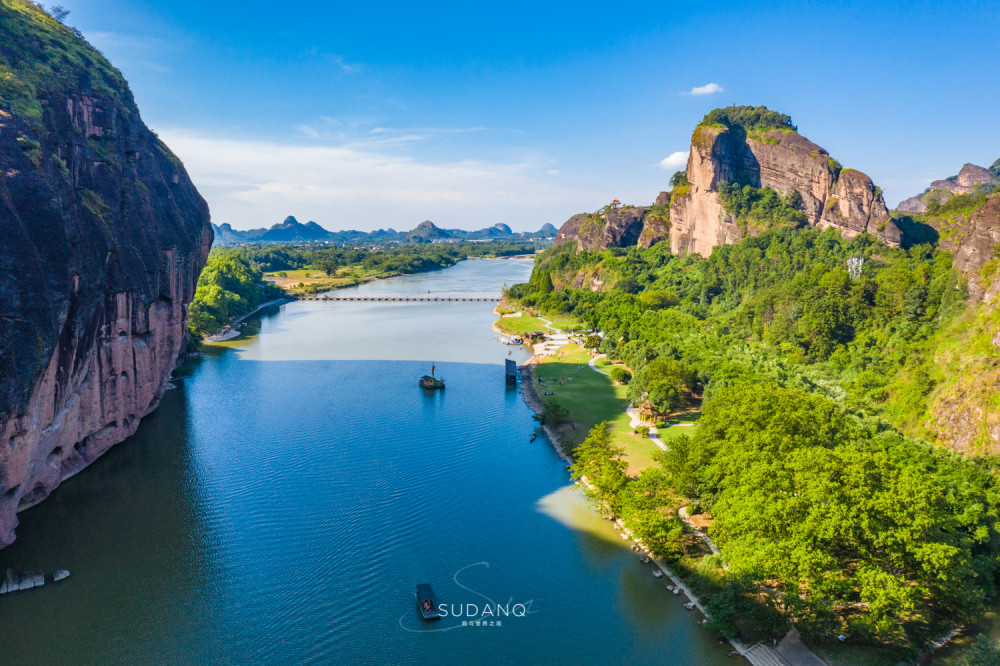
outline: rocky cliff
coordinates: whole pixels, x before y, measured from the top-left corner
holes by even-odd
[[[996,160],[990,170],[967,162],[961,169],[958,174],[944,179],[932,181],[929,187],[922,193],[904,200],[898,205],[898,210],[906,212],[922,213],[927,212],[932,200],[936,200],[938,204],[944,204],[954,196],[964,194],[970,194],[984,189],[988,190],[1000,184],[1000,180],[994,170],[1000,171],[1000,160]]]
[[[187,337],[187,307],[213,238],[207,206],[170,150],[143,124],[131,94],[120,74],[75,32],[53,19],[37,6],[22,0],[0,0],[0,351],[0,547],[13,541],[17,510],[41,501],[60,483],[135,431],[141,418],[157,406]]]
[[[783,196],[794,190],[801,198],[799,208],[811,226],[838,228],[849,239],[863,232],[870,233],[889,245],[900,245],[901,233],[891,219],[879,188],[875,187],[869,177],[858,171],[843,168],[822,148],[790,128],[749,128],[734,124],[730,126],[712,123],[699,125],[693,133],[687,172],[688,185],[675,192],[670,204],[670,239],[672,252],[680,254],[691,252],[707,257],[716,245],[738,242],[748,233],[731,212],[727,211],[719,194],[719,182],[747,184],[757,188],[769,188]]]
[[[643,230],[643,222],[648,209],[644,207],[624,206],[613,204],[596,213],[574,215],[561,226],[556,236],[555,244],[571,241],[576,242],[579,250],[586,251],[598,251],[613,247],[624,247],[636,245]]]
[[[780,195],[793,217],[810,226],[838,228],[847,239],[868,232],[890,246],[900,246],[903,235],[891,218],[880,191],[867,175],[852,169],[843,169],[824,149],[799,134],[788,117],[760,107],[729,107],[712,111],[693,133],[686,172],[671,192],[660,192],[652,207],[610,206],[597,213],[575,215],[565,222],[557,234],[556,243],[574,241],[582,251],[636,245],[647,247],[667,239],[674,254],[695,253],[707,257],[717,245],[735,243],[762,230],[728,209],[719,189],[725,184],[749,185],[759,190],[769,189]]]
[[[1000,244],[1000,193],[988,197],[985,203],[973,212],[959,237],[954,252],[953,266],[967,276],[970,300],[974,302],[982,300],[992,301],[1000,289],[998,281],[998,261],[996,255],[997,249]]]

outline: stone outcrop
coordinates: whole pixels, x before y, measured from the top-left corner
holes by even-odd
[[[994,257],[995,250],[1000,244],[1000,193],[988,197],[986,203],[977,209],[970,217],[954,252],[953,266],[967,276],[969,296],[972,302],[983,300],[992,302],[1000,288],[998,281],[997,263]]]
[[[156,408],[187,339],[187,308],[212,241],[209,211],[181,163],[144,124],[125,81],[96,50],[33,4],[16,0],[1,0],[0,13],[0,73],[16,93],[0,99],[0,445],[0,547],[13,541],[17,510],[40,502],[62,481],[135,432],[141,418]]]
[[[648,208],[633,206],[610,206],[598,213],[574,215],[561,226],[556,236],[555,243],[575,241],[580,251],[598,251],[613,247],[624,247],[636,245],[643,230],[643,224]]]
[[[671,224],[669,214],[669,207],[671,196],[669,192],[660,192],[643,220],[643,227],[638,239],[638,247],[648,248],[655,244],[669,239]]]
[[[840,168],[825,150],[792,130],[773,130],[749,135],[740,127],[702,126],[694,131],[686,176],[690,184],[675,192],[670,205],[671,232],[670,237],[672,252],[680,254],[691,252],[707,257],[716,245],[739,242],[745,234],[732,215],[726,211],[718,194],[718,185],[721,181],[746,183],[755,187],[769,188],[783,195],[794,189],[802,196],[801,210],[811,226],[838,228],[849,239],[863,232],[871,233],[889,245],[900,245],[901,233],[891,219],[879,189],[861,172]]]
[[[988,189],[1000,184],[1000,180],[989,170],[980,166],[967,163],[961,169],[958,174],[945,179],[932,181],[927,189],[922,193],[904,200],[897,207],[899,211],[919,213],[927,212],[930,199],[936,199],[941,205],[956,195],[972,193],[983,188]]]
[[[556,243],[574,241],[582,251],[637,245],[646,248],[667,239],[674,254],[694,253],[707,257],[717,245],[738,243],[745,237],[759,232],[726,210],[719,194],[720,182],[736,183],[771,189],[784,197],[796,191],[802,203],[795,204],[809,226],[838,229],[848,239],[867,232],[891,247],[902,244],[902,232],[892,220],[880,190],[867,175],[852,169],[844,169],[822,148],[801,135],[788,123],[788,128],[748,131],[739,125],[701,124],[694,130],[686,172],[686,183],[679,184],[670,192],[660,192],[652,207],[609,207],[600,213],[575,215],[564,223],[556,237]],[[736,112],[747,107],[732,107]]]

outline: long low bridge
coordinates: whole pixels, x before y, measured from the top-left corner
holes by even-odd
[[[297,299],[307,301],[360,301],[393,302],[499,302],[499,297],[460,297],[438,296],[421,296],[417,297],[399,296],[338,296],[334,297],[328,296],[298,296]]]

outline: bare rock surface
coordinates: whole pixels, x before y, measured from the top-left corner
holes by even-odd
[[[972,301],[986,300],[992,302],[1000,288],[994,252],[996,247],[1000,244],[1000,193],[988,197],[986,203],[977,209],[970,217],[955,251],[953,266],[967,276],[969,296]]]
[[[644,207],[630,206],[609,207],[600,213],[574,215],[561,226],[556,236],[556,244],[574,240],[581,251],[598,251],[613,247],[624,247],[636,245],[643,230],[643,220],[648,209]]]
[[[783,195],[793,189],[801,195],[803,212],[811,226],[838,228],[849,239],[863,232],[871,233],[887,244],[897,246],[901,243],[901,233],[891,219],[881,193],[868,176],[856,170],[841,169],[825,150],[792,130],[775,130],[749,136],[741,129],[716,126],[698,126],[693,134],[687,172],[690,187],[673,197],[670,207],[672,251],[679,254],[691,252],[707,257],[717,245],[739,242],[745,234],[724,208],[717,189],[720,182],[745,182],[755,187],[770,188]]]
[[[948,178],[932,181],[927,189],[922,193],[903,200],[896,208],[900,211],[918,213],[927,212],[930,200],[935,199],[941,204],[945,203],[956,195],[973,193],[979,188],[1000,185],[1000,181],[988,169],[974,164],[966,163],[957,174]]]

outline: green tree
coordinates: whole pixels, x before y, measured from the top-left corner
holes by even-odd
[[[610,374],[612,380],[619,384],[626,384],[630,381],[632,376],[630,372],[625,367],[616,366],[611,369]]]
[[[958,660],[954,662],[956,666],[995,666],[1000,663],[1000,646],[994,641],[984,634],[979,634]]]
[[[606,506],[617,516],[621,512],[621,493],[627,481],[625,472],[627,468],[623,449],[613,444],[611,433],[606,422],[601,422],[593,427],[582,443],[573,450],[574,462],[571,467],[572,478],[585,480],[584,489],[589,499]]]
[[[554,398],[545,401],[545,406],[542,412],[534,415],[533,418],[538,421],[541,425],[546,426],[554,427],[565,421],[570,412]]]

